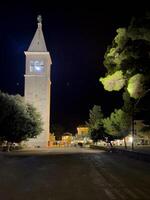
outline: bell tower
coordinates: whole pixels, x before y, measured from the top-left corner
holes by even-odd
[[[25,86],[24,91],[25,101],[33,105],[41,115],[43,124],[43,130],[40,135],[35,138],[31,139],[26,143],[28,147],[48,147],[49,136],[50,118],[50,108],[51,86],[51,82],[50,78],[51,64],[52,64],[50,54],[47,50],[44,37],[43,35],[42,26],[42,19],[40,15],[37,18],[38,22],[38,26],[34,36],[30,45],[27,51],[24,52],[26,57],[26,61],[25,78]]]

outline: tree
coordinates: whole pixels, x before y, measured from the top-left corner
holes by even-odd
[[[134,123],[135,105],[144,94],[149,90],[150,80],[150,36],[150,13],[146,13],[143,17],[135,18],[132,19],[129,26],[126,28],[120,28],[116,30],[117,34],[113,41],[112,40],[112,45],[108,47],[106,52],[104,56],[104,65],[107,70],[106,76],[99,79],[103,85],[105,90],[109,91],[119,91],[123,93],[123,97],[124,103],[123,107],[121,109],[125,114],[121,114],[121,111],[116,111],[110,115],[111,116],[104,121],[105,125],[105,130],[109,132],[109,134],[113,134],[117,132],[116,128],[117,118],[123,120],[123,116],[127,115],[128,119],[132,119],[131,121],[132,129],[132,133],[134,136]],[[122,127],[122,125],[120,123],[119,127]],[[114,118],[116,121],[114,124]],[[126,123],[129,124],[129,122]],[[119,128],[118,131],[119,134]]]
[[[0,92],[0,114],[1,112],[0,119],[0,136],[4,142],[5,139],[6,141],[11,143],[15,142],[18,143],[29,138],[32,138],[37,136],[42,130],[42,124],[40,115],[33,106],[25,103],[23,97],[19,96],[21,95],[15,95],[17,96],[10,95]]]
[[[56,140],[61,140],[63,134],[65,130],[63,126],[59,124],[55,123],[57,124],[52,124],[51,130],[53,134],[54,133]]]
[[[117,34],[113,41],[111,46],[109,46],[105,54],[104,59],[104,66],[106,67],[107,71],[105,78],[100,78],[100,82],[103,84],[105,89],[109,91],[116,90],[120,90],[123,88],[127,88],[129,93],[131,97],[137,99],[149,88],[150,80],[150,55],[149,57],[150,49],[150,14],[148,13],[143,17],[137,18],[133,18],[128,28],[121,28],[117,29]],[[139,88],[140,88],[140,92],[137,92]],[[112,85],[109,83],[113,83]]]
[[[89,133],[91,138],[94,142],[98,142],[96,141],[101,140],[106,141],[106,137],[109,143],[112,138],[105,132],[103,125],[103,114],[101,108],[102,107],[98,105],[94,105],[92,109],[89,112],[89,119],[87,123],[86,121],[86,125],[87,125],[89,129]]]
[[[86,121],[86,123],[89,128],[89,130],[95,129],[98,130],[102,125],[103,114],[101,108],[101,106],[95,105],[93,107],[89,112],[89,119],[87,123]]]
[[[105,130],[108,134],[113,136],[113,137],[117,139],[121,139],[124,138],[125,147],[127,147],[125,139],[125,135],[126,137],[129,133],[131,121],[131,118],[129,114],[125,112],[121,109],[115,109],[114,112],[111,113],[110,117],[108,117],[104,119],[103,118],[103,123]]]
[[[127,89],[124,90],[126,91],[124,91],[122,96],[124,104],[123,103],[122,110],[126,113],[127,113],[131,116],[132,115],[133,107],[133,99],[131,98],[129,93]]]
[[[89,134],[91,138],[94,142],[96,142],[100,139],[101,135],[102,133],[103,135],[102,124],[103,114],[101,108],[101,106],[95,105],[94,105],[92,109],[89,112],[89,118],[88,122],[86,122],[87,127],[88,125],[89,130]]]

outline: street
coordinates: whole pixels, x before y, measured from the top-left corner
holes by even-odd
[[[0,154],[0,199],[3,200],[135,200],[143,200],[150,199],[150,164],[130,158],[125,157],[119,154],[106,152],[98,150],[93,150],[81,148],[56,148],[52,149],[40,151],[35,151],[9,152],[11,153],[4,152]]]

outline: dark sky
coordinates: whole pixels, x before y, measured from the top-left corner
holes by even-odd
[[[24,92],[24,82],[25,60],[24,51],[26,51],[32,39],[37,27],[37,23],[36,18],[38,14],[41,14],[43,18],[43,30],[48,50],[49,50],[53,61],[51,73],[52,84],[51,113],[51,123],[57,123],[66,127],[68,131],[75,130],[76,126],[85,122],[88,118],[89,109],[91,109],[94,104],[101,105],[105,115],[112,111],[114,107],[119,107],[121,102],[119,101],[120,95],[114,92],[110,93],[106,93],[99,82],[99,78],[104,75],[105,71],[103,64],[103,58],[107,47],[112,41],[116,34],[116,29],[120,27],[127,27],[132,16],[136,16],[148,10],[148,6],[142,1],[133,5],[131,5],[125,1],[111,5],[106,1],[101,1],[100,4],[92,2],[84,4],[75,4],[71,1],[70,5],[64,2],[62,3],[49,1],[49,5],[41,1],[40,3],[31,1],[21,1],[10,3],[4,2],[6,3],[0,3],[0,17],[1,21],[0,26],[0,67],[1,71],[0,75],[0,90],[13,94],[20,93],[22,96]]]

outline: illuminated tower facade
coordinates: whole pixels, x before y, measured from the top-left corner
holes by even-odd
[[[27,51],[25,51],[26,60],[25,79],[25,89],[24,93],[26,102],[32,104],[37,110],[41,115],[43,124],[43,130],[40,135],[35,138],[31,139],[26,143],[28,147],[47,147],[48,145],[49,138],[50,116],[50,108],[51,86],[50,75],[51,67],[51,63],[52,65],[50,54],[47,50],[43,34],[42,27],[42,21],[41,16],[38,16],[38,26],[34,36],[30,45]]]

